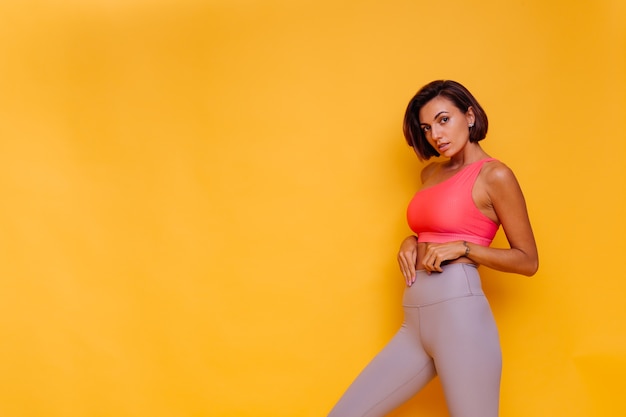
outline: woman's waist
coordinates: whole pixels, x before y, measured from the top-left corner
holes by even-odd
[[[443,272],[431,272],[430,274],[424,270],[418,270],[416,273],[416,278],[412,286],[406,288],[403,297],[403,306],[408,307],[418,307],[436,303],[450,299],[475,295],[480,296],[484,296],[481,284],[480,276],[474,263],[458,260],[454,260],[457,261],[442,266]]]

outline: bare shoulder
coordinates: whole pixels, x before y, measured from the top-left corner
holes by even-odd
[[[504,163],[498,160],[488,162],[484,165],[482,170],[481,175],[488,184],[494,186],[506,186],[514,184],[517,184],[517,180],[512,170]]]
[[[422,183],[425,183],[440,167],[441,163],[437,162],[431,162],[422,169],[421,174],[421,179]]]
[[[516,201],[523,201],[523,193],[519,183],[512,170],[507,165],[500,161],[494,160],[485,164],[480,174],[485,185],[485,189],[490,199],[494,203],[505,201],[511,202]]]

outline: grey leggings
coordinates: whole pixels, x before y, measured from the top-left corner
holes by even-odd
[[[476,267],[469,264],[457,263],[444,266],[442,272],[429,275],[424,271],[418,271],[415,283],[406,289],[403,298],[405,318],[401,328],[389,343],[369,364],[351,385],[330,413],[329,417],[365,417],[384,416],[413,396],[438,374],[441,381],[449,412],[452,417],[498,417],[501,364],[501,355],[498,332],[488,303],[481,288],[480,278]]]

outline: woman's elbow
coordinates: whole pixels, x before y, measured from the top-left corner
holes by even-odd
[[[523,270],[520,272],[524,275],[530,277],[534,276],[538,270],[539,266],[538,258],[535,258],[525,263],[524,266]]]

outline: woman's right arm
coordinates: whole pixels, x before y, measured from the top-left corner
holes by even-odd
[[[416,274],[417,252],[417,236],[411,235],[404,239],[401,244],[398,256],[398,260],[401,271],[405,279],[407,286],[411,286],[415,282]]]
[[[404,239],[401,244],[398,256],[398,260],[401,271],[405,279],[407,286],[411,286],[415,282],[416,276],[416,267],[418,254],[417,247],[417,236],[411,235]],[[423,185],[426,180],[437,168],[440,164],[433,162],[425,166],[420,173],[420,178]]]

